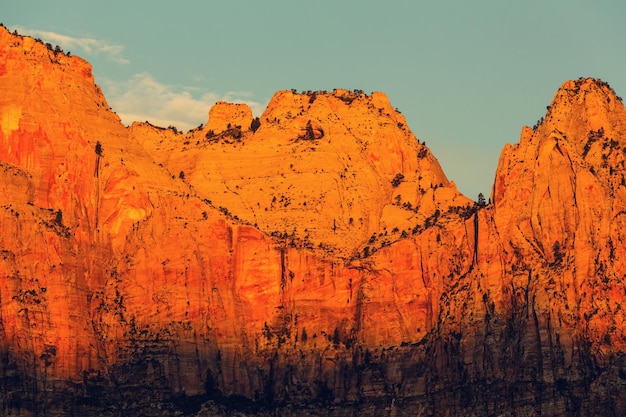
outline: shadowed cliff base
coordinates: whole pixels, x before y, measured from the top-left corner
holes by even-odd
[[[543,119],[533,128],[523,128],[519,143],[504,147],[488,204],[475,203],[458,192],[427,147],[416,138],[382,93],[340,90],[329,92],[278,92],[257,120],[245,106],[219,103],[210,111],[207,125],[186,133],[139,123],[125,129],[96,86],[88,62],[0,28],[0,140],[0,316],[0,406],[4,415],[469,415],[616,416],[625,414],[624,311],[626,181],[624,177],[626,109],[607,83],[588,77],[562,84]]]

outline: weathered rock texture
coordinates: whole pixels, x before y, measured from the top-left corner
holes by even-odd
[[[0,407],[3,415],[218,415],[227,413],[277,415],[468,415],[617,416],[626,413],[626,377],[624,312],[626,257],[625,108],[607,84],[590,78],[566,82],[558,91],[543,121],[533,129],[523,128],[520,143],[503,149],[489,205],[480,207],[455,190],[428,149],[416,139],[383,94],[336,90],[332,92],[278,92],[258,120],[245,105],[219,103],[211,110],[207,125],[186,134],[142,123],[124,129],[94,83],[89,63],[0,28],[0,367]]]
[[[211,109],[206,127],[186,134],[138,123],[130,127],[130,137],[143,145],[155,160],[189,185],[195,195],[209,200],[236,219],[255,226],[265,233],[326,254],[348,258],[355,256],[373,235],[383,233],[386,241],[398,240],[403,229],[409,231],[439,210],[446,210],[450,205],[467,206],[472,202],[460,194],[445,176],[438,163],[426,147],[418,141],[408,129],[404,117],[392,108],[384,94],[375,92],[370,96],[357,92],[337,90],[331,93],[312,92],[301,94],[285,91],[276,93],[262,116],[254,121],[246,105],[218,103]]]

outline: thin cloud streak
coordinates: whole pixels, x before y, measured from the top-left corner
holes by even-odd
[[[253,114],[260,115],[263,111],[265,106],[258,102],[251,100],[252,94],[244,92],[229,92],[222,94],[200,90],[196,87],[188,87],[163,84],[159,82],[149,73],[140,73],[134,75],[130,80],[121,82],[108,79],[103,80],[102,85],[109,104],[120,117],[125,125],[129,125],[135,121],[148,121],[153,124],[161,127],[174,126],[181,130],[187,130],[192,129],[207,121],[209,108],[219,101],[224,101],[236,103],[244,103],[251,107]]]
[[[87,55],[96,56],[102,54],[109,60],[124,65],[129,64],[129,60],[123,56],[124,46],[120,45],[112,44],[106,41],[87,37],[78,38],[49,31],[35,30],[17,26],[15,29],[21,34],[42,38],[44,41],[57,44],[65,50],[74,51],[79,49]]]

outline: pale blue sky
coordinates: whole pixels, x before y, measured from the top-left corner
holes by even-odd
[[[519,2],[500,0],[449,1],[351,0],[288,1],[284,0],[173,1],[7,0],[0,5],[0,22],[25,34],[33,34],[89,60],[110,104],[129,124],[131,119],[150,120],[158,124],[174,124],[185,129],[206,122],[208,109],[217,100],[247,101],[258,115],[276,90],[286,89],[309,90],[355,89],[386,92],[392,104],[404,114],[413,132],[430,147],[450,179],[468,196],[474,199],[479,192],[489,193],[501,148],[508,142],[517,142],[522,125],[532,125],[542,116],[555,91],[566,80],[588,75],[606,80],[619,94],[626,95],[626,2],[622,0],[530,0]]]

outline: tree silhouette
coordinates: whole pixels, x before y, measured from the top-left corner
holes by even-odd
[[[395,175],[396,176],[392,179],[391,183],[393,187],[397,187],[402,183],[404,179],[404,175],[401,173],[399,173]]]
[[[99,217],[100,192],[99,173],[100,160],[103,154],[103,149],[101,143],[97,140],[95,147],[96,160],[95,164],[94,175],[97,178],[96,183],[96,194],[95,217],[95,222],[96,228],[98,227]]]
[[[256,132],[257,131],[261,124],[260,119],[257,117],[253,119],[251,123],[250,130],[252,130],[252,132]]]
[[[101,144],[98,140],[95,145],[96,161],[94,173],[94,176],[97,177],[99,176],[99,171],[100,159],[103,153],[103,149]]]
[[[308,120],[306,126],[306,132],[304,136],[303,135],[303,139],[308,140],[313,140],[315,139],[315,135],[311,122],[311,120]]]
[[[55,218],[55,222],[59,225],[63,225],[63,221],[62,212],[60,208],[56,213]]]
[[[477,205],[480,207],[485,207],[487,204],[484,196],[483,193],[479,193],[478,196]]]
[[[565,254],[562,249],[562,247],[559,241],[555,241],[553,245],[553,252],[554,260],[553,265],[556,266],[561,265],[563,260],[565,256]]]

